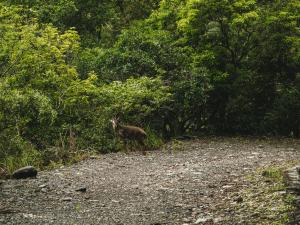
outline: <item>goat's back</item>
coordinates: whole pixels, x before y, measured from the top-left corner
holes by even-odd
[[[125,126],[120,126],[119,131],[119,135],[123,138],[134,140],[142,140],[146,138],[147,136],[146,132],[141,128],[134,126],[127,125]]]

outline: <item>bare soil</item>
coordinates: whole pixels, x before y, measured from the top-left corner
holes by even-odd
[[[97,158],[86,160],[74,165],[50,171],[39,172],[37,179],[15,180],[6,180],[0,181],[0,224],[9,225],[46,225],[50,224],[111,225],[151,225],[168,224],[172,225],[193,224],[247,224],[244,218],[236,214],[232,205],[240,204],[238,193],[247,187],[248,183],[246,177],[258,169],[266,166],[277,165],[300,159],[300,141],[291,139],[223,138],[216,137],[212,138],[204,138],[168,145],[160,150],[148,152],[145,156],[138,152],[126,154],[120,153],[101,155]]]

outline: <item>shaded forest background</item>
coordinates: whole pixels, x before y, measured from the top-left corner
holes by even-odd
[[[0,169],[0,173],[9,173],[16,167],[31,164],[41,167],[76,160],[91,151],[105,152],[118,151],[123,147],[113,134],[109,119],[118,114],[123,122],[144,127],[149,135],[147,143],[149,148],[156,148],[166,139],[185,134],[219,134],[300,136],[300,2],[296,0],[113,0],[0,0]]]

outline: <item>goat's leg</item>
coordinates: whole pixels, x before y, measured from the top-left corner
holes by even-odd
[[[140,140],[138,141],[141,151],[142,149],[142,154],[145,155],[146,155],[146,148],[145,150],[146,144],[145,146],[144,140]]]
[[[122,141],[124,142],[125,153],[128,154],[128,141],[126,140]]]

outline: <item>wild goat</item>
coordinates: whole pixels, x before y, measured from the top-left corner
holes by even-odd
[[[145,143],[144,142],[147,137],[147,135],[145,131],[142,128],[134,126],[126,125],[121,125],[118,120],[119,119],[114,118],[109,121],[113,124],[112,125],[114,130],[123,141],[124,141],[126,150],[127,152],[127,143],[129,140],[133,140],[138,142],[140,145],[144,147]],[[143,147],[143,154],[145,154],[145,151]]]

